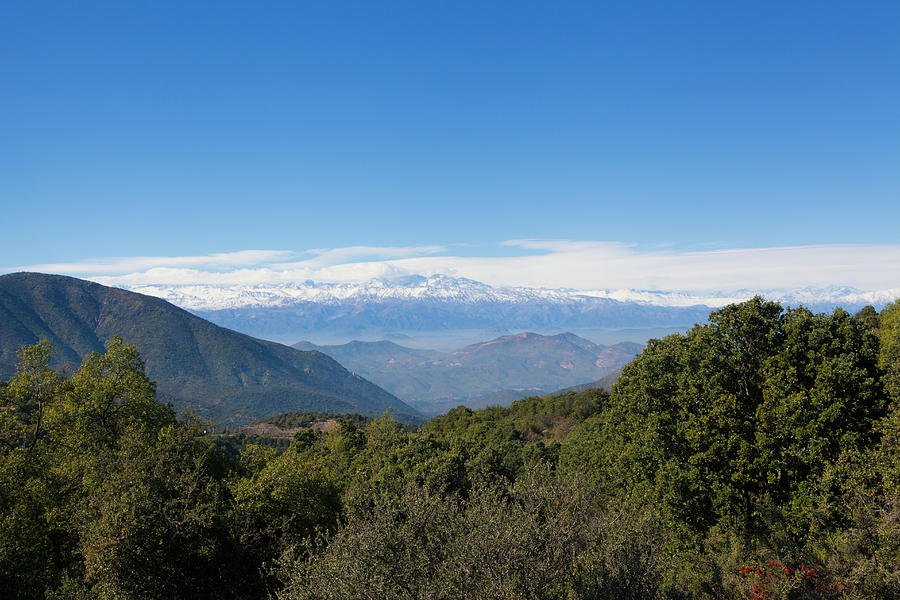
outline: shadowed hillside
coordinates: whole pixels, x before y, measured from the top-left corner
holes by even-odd
[[[17,273],[0,277],[0,376],[7,377],[14,372],[18,348],[47,338],[56,350],[53,366],[72,371],[87,353],[104,351],[104,342],[118,334],[127,343],[135,344],[143,356],[149,377],[156,382],[160,398],[180,409],[192,408],[202,417],[233,427],[281,412],[304,410],[379,414],[391,407],[397,419],[416,419],[416,412],[395,397],[361,377],[351,373],[323,353],[299,351],[280,344],[259,340],[209,323],[162,300],[69,277],[29,273]]]

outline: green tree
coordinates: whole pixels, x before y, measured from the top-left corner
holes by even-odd
[[[263,569],[271,565],[287,548],[300,545],[319,531],[331,530],[336,527],[341,509],[340,486],[328,468],[308,453],[293,448],[272,459],[256,472],[233,481],[231,485],[236,504],[235,508],[236,532],[247,559],[261,569],[251,575],[253,580],[261,577],[260,584],[264,587],[272,585]]]
[[[20,364],[16,373],[7,385],[0,388],[0,509],[0,588],[15,598],[40,598],[45,588],[57,586],[63,573],[72,568],[75,539],[69,527],[72,511],[69,504],[71,481],[65,467],[53,452],[48,414],[53,411],[69,388],[68,382],[48,367],[54,350],[46,340],[19,351]]]
[[[876,363],[877,347],[866,325],[840,309],[829,315],[814,315],[804,308],[785,311],[777,304],[758,298],[711,313],[709,325],[697,326],[687,333],[652,341],[642,355],[625,368],[612,393],[611,409],[592,425],[593,433],[578,434],[571,451],[564,447],[564,463],[575,470],[579,460],[587,460],[623,489],[638,489],[664,503],[676,518],[700,534],[723,519],[749,532],[765,527],[761,506],[773,504],[801,537],[810,505],[815,500],[811,484],[845,449],[866,447],[876,440],[872,425],[885,414],[886,406]],[[593,438],[596,456],[586,456],[587,441],[584,436]],[[581,457],[571,455],[578,448]]]
[[[894,399],[900,402],[900,300],[896,300],[884,308],[879,316],[880,320],[878,334],[880,342],[879,363],[886,374],[887,380],[886,384]]]
[[[85,564],[85,582],[91,597],[103,599],[243,597],[238,576],[242,572],[239,549],[233,541],[230,523],[232,516],[230,500],[216,453],[201,437],[206,428],[200,423],[179,423],[163,426],[154,437],[135,427],[123,431],[114,452],[105,455],[88,473],[85,482],[86,501],[79,516],[80,551]]]
[[[104,355],[90,354],[69,380],[48,368],[52,350],[46,341],[21,350],[21,366],[10,382],[1,389],[3,403],[0,414],[0,589],[16,598],[73,597],[162,597],[174,589],[176,596],[191,597],[185,585],[205,573],[209,582],[225,554],[216,550],[223,542],[222,496],[206,467],[208,463],[198,427],[176,422],[172,408],[158,404],[136,349],[113,337]]]
[[[114,445],[125,430],[137,427],[153,432],[175,422],[175,414],[172,408],[155,401],[155,385],[145,375],[143,362],[135,346],[126,344],[116,335],[108,342],[106,354],[92,353],[86,356],[78,370],[72,376],[70,389],[53,415],[57,439],[71,449],[77,448],[80,452],[91,455]]]

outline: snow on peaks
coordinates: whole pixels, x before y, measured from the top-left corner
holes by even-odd
[[[215,310],[241,308],[285,307],[303,303],[336,304],[393,300],[411,300],[468,303],[512,303],[536,301],[563,302],[581,302],[597,299],[645,305],[677,307],[704,306],[714,308],[745,300],[757,294],[793,305],[829,303],[851,305],[875,304],[882,305],[900,296],[900,288],[867,292],[845,287],[807,288],[792,290],[740,290],[728,293],[697,293],[622,289],[581,291],[577,290],[518,287],[495,287],[478,281],[441,275],[423,276],[414,275],[389,280],[377,279],[361,283],[330,283],[309,281],[285,284],[231,285],[143,285],[126,287],[132,291],[158,297],[189,310]]]
[[[362,283],[326,283],[306,282],[290,284],[256,285],[182,285],[172,286],[152,285],[130,286],[128,290],[162,298],[184,308],[194,310],[211,310],[250,307],[277,307],[309,302],[314,303],[331,304],[349,301],[372,301],[394,299],[439,300],[466,302],[514,302],[536,298],[568,297],[572,295],[556,290],[545,290],[525,288],[497,288],[472,280],[436,275],[425,278],[418,276],[408,277],[398,280],[373,280]]]

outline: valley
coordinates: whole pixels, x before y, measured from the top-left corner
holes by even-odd
[[[447,352],[408,348],[390,341],[370,342],[356,341],[341,345],[321,346],[304,341],[292,346],[302,350],[316,350],[330,356],[349,369],[372,381],[405,401],[425,414],[439,414],[460,404],[479,409],[491,404],[507,405],[512,401],[526,396],[543,394],[600,379],[616,371],[632,360],[643,346],[633,342],[622,342],[610,345],[599,345],[571,333],[548,336],[525,332],[500,337]]]

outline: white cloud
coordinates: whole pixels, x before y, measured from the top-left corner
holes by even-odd
[[[286,269],[312,268],[343,264],[353,262],[361,262],[363,258],[369,261],[378,260],[382,261],[415,256],[431,255],[446,252],[446,247],[442,246],[432,245],[429,246],[391,247],[357,246],[328,249],[311,249],[306,252],[315,255],[314,258],[292,263],[286,263],[281,266]]]
[[[31,271],[86,275],[98,274],[131,273],[136,271],[166,267],[227,267],[250,266],[271,262],[287,260],[297,255],[291,251],[267,250],[245,250],[233,252],[194,256],[170,257],[160,256],[116,257],[89,259],[67,263],[48,263],[22,266],[14,269],[20,271]]]
[[[531,240],[502,241],[501,247],[516,248],[515,256],[453,256],[444,246],[379,247],[363,246],[309,250],[303,253],[255,250],[196,257],[143,257],[106,259],[54,265],[34,265],[23,269],[79,275],[110,285],[247,284],[284,284],[308,280],[328,282],[353,282],[415,274],[424,275],[442,274],[470,278],[497,286],[521,286],[583,289],[623,289],[688,291],[733,290],[817,287],[844,285],[866,290],[895,289],[900,281],[900,245],[843,244],[691,251],[662,247],[643,249],[631,244],[603,241]]]
[[[541,250],[558,253],[576,253],[603,252],[621,254],[627,253],[635,245],[609,241],[577,241],[554,239],[515,239],[503,241],[500,245],[510,247],[516,247],[534,250]]]

